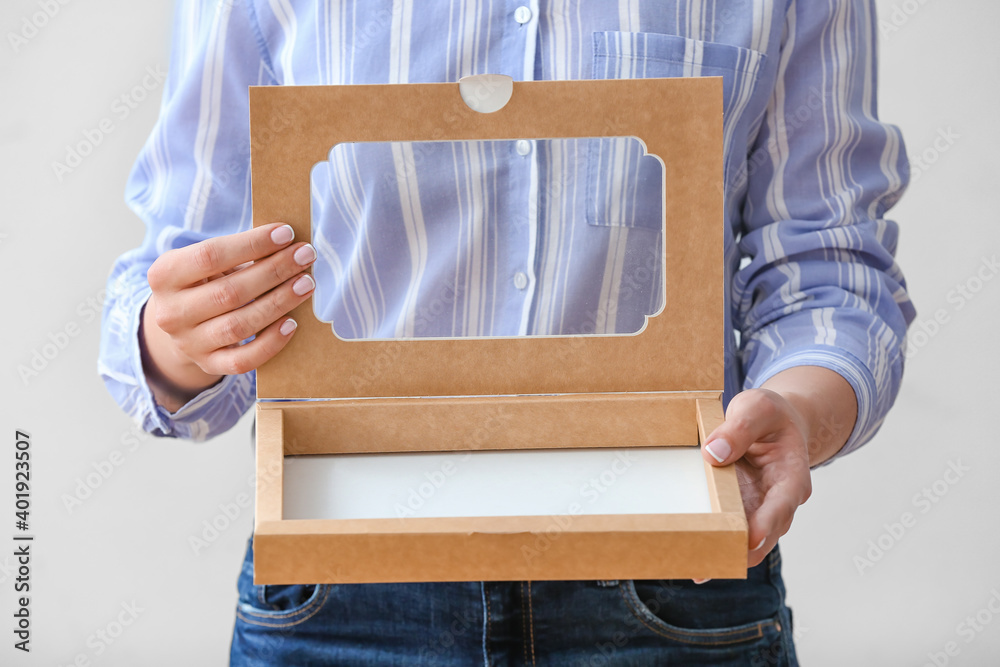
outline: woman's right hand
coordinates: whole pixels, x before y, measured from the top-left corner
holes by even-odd
[[[293,333],[297,323],[285,315],[306,299],[316,286],[311,276],[304,272],[316,259],[315,249],[308,243],[292,244],[294,233],[290,226],[276,223],[230,235],[214,238],[166,252],[151,265],[147,275],[152,294],[144,307],[140,335],[144,373],[158,403],[172,413],[226,375],[245,373],[256,368],[281,351]],[[239,345],[253,335],[254,341]]]

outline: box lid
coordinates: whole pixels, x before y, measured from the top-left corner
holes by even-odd
[[[663,164],[663,272],[667,289],[665,310],[647,318],[646,326],[635,335],[532,336],[464,339],[342,340],[313,314],[311,298],[290,313],[300,326],[286,348],[257,370],[258,399],[511,395],[673,391],[722,391],[724,385],[723,320],[724,313],[722,80],[718,78],[653,79],[513,82],[507,104],[487,114],[473,109],[462,99],[463,83],[428,84],[250,87],[250,106],[253,218],[255,227],[280,220],[293,226],[297,239],[310,239],[310,171],[338,143],[361,142],[541,139],[634,136]]]

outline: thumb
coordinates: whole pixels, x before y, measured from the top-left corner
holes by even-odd
[[[726,412],[726,421],[709,434],[702,446],[703,458],[712,465],[718,466],[727,465],[741,459],[755,442],[766,440],[783,426],[783,413],[778,403],[784,400],[780,395],[765,389],[752,389],[739,393],[731,400]]]

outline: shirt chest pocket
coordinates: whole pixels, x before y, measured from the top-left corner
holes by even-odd
[[[766,56],[758,51],[732,45],[695,40],[679,36],[659,33],[597,32],[593,34],[593,77],[601,79],[717,76],[723,77],[723,102],[726,151],[730,150],[731,133],[753,99],[758,76],[762,69]],[[658,161],[649,155],[643,159],[643,149],[637,140],[624,138],[588,139],[586,218],[590,225],[659,228],[662,220],[662,169]]]

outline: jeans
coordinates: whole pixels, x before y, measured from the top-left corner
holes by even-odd
[[[352,666],[456,666],[491,665],[644,666],[675,665],[748,666],[797,665],[792,638],[792,613],[784,603],[785,591],[780,572],[781,559],[777,548],[758,566],[749,571],[747,580],[714,580],[698,586],[689,580],[633,581],[547,581],[261,586],[252,584],[253,556],[250,542],[237,584],[239,593],[230,663],[232,667],[345,665]]]

